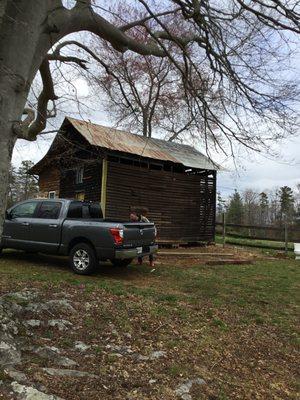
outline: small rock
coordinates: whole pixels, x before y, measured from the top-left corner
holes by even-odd
[[[15,381],[19,382],[20,383],[27,383],[28,381],[28,379],[26,375],[22,372],[16,370],[6,369],[4,371],[9,377]]]
[[[206,383],[203,379],[199,378],[195,378],[197,379],[192,379],[188,380],[184,383],[178,386],[176,390],[175,389],[175,394],[183,400],[192,400],[192,398],[190,394],[189,393],[191,389],[194,384],[202,385]]]
[[[38,294],[37,290],[34,289],[30,290],[26,290],[25,288],[25,290],[18,292],[12,292],[2,297],[10,300],[11,299],[16,299],[22,302],[31,301],[36,298],[37,298]]]
[[[53,395],[49,395],[42,392],[32,387],[23,385],[16,382],[11,382],[11,386],[14,392],[18,394],[20,399],[23,400],[64,400],[59,397]]]
[[[47,304],[49,308],[59,311],[62,311],[74,313],[76,311],[74,308],[67,299],[60,299],[58,300],[51,300],[46,303]]]
[[[151,379],[147,382],[150,384],[153,384],[157,382],[157,380],[155,379]]]
[[[8,365],[12,365],[19,364],[21,361],[21,354],[18,350],[15,345],[1,340],[0,345],[0,365],[4,366]]]
[[[35,347],[30,348],[31,351],[39,355],[40,357],[45,358],[53,359],[59,355],[60,351],[59,349],[53,346],[42,346],[44,347],[39,347],[33,348]]]
[[[37,354],[41,357],[50,360],[54,363],[61,366],[68,367],[77,366],[78,364],[70,358],[66,357],[60,355],[60,351],[58,348],[51,346],[45,346],[43,347],[39,347],[31,350]]]
[[[55,327],[59,329],[57,330],[64,331],[70,329],[68,328],[74,325],[69,321],[62,319],[53,319],[48,321],[48,325],[51,327]]]
[[[65,367],[71,367],[78,366],[78,364],[73,360],[67,357],[62,357],[64,356],[60,357],[56,360],[56,364]]]
[[[148,356],[144,356],[139,354],[140,355],[136,355],[138,356],[136,357],[138,361],[148,361],[149,359],[149,357]]]
[[[128,355],[133,353],[133,350],[128,346],[121,346],[112,344],[108,344],[107,346],[106,344],[106,348],[110,350],[114,353],[118,353],[122,355]]]
[[[14,335],[17,335],[19,331],[19,330],[15,322],[16,321],[8,321],[4,318],[2,321],[1,326],[1,330],[4,332],[9,332]]]
[[[75,347],[74,345],[75,349],[76,349],[83,352],[88,350],[88,348],[89,350],[91,346],[90,345],[86,345],[86,344],[80,341],[76,341],[75,343]]]
[[[63,369],[47,368],[43,368],[44,371],[50,375],[55,376],[60,376],[77,377],[81,377],[98,378],[98,376],[96,375],[81,371],[68,369]]]
[[[160,358],[165,356],[166,354],[166,352],[164,351],[154,351],[148,356],[141,355],[139,354],[135,355],[135,358],[139,361],[152,361]]]
[[[164,351],[155,351],[151,353],[149,357],[150,360],[154,360],[165,356],[166,354],[166,352]]]
[[[47,304],[43,303],[29,303],[25,308],[26,311],[29,311],[35,313],[40,313],[48,310],[48,308]]]
[[[27,320],[23,322],[24,325],[28,327],[39,327],[41,325],[41,321],[39,320],[33,319],[29,319],[31,320]]]

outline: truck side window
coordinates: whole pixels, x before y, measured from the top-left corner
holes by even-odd
[[[74,201],[70,203],[68,211],[67,218],[70,218],[79,219],[83,218],[82,207],[83,209],[82,202],[78,201]]]
[[[61,207],[61,203],[59,202],[42,202],[42,203],[38,211],[37,218],[52,219],[58,219],[60,213]]]
[[[13,208],[10,213],[12,219],[17,218],[31,218],[33,217],[37,206],[37,202],[28,202],[21,204]]]

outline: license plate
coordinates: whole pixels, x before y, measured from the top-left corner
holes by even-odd
[[[143,248],[141,247],[137,247],[137,254],[141,254],[143,252]]]

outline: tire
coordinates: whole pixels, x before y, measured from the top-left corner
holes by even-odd
[[[76,274],[84,275],[88,275],[92,273],[95,269],[97,265],[97,258],[94,250],[89,244],[85,243],[77,243],[71,250],[69,254],[70,265],[73,270]]]
[[[133,260],[134,259],[114,259],[110,260],[114,267],[117,267],[124,268],[131,264]]]

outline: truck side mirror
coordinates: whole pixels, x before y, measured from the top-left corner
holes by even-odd
[[[12,215],[11,212],[7,211],[6,210],[5,216],[7,220],[11,220],[12,219]]]

